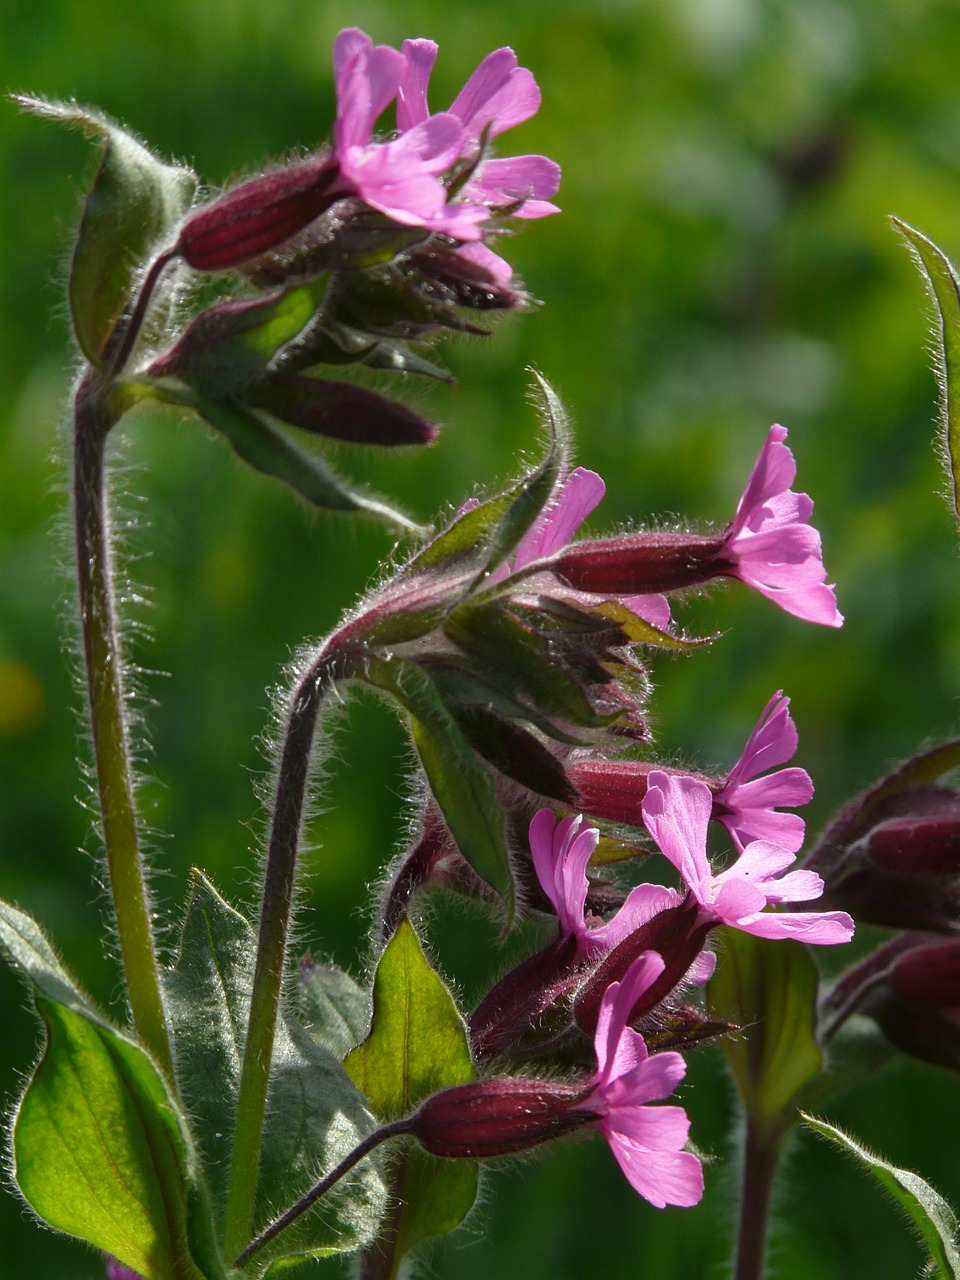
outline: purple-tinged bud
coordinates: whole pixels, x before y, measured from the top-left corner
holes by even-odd
[[[889,985],[896,998],[908,1005],[918,1008],[947,1009],[956,1010],[960,1015],[960,941],[938,941],[913,947],[895,959],[890,969]]]
[[[475,310],[516,310],[526,305],[527,300],[522,293],[499,281],[485,268],[454,249],[432,246],[416,249],[407,256],[406,263],[418,272],[441,293],[442,299],[449,305],[456,305]]]
[[[665,999],[683,979],[703,949],[707,937],[716,922],[701,917],[699,905],[691,892],[680,904],[656,913],[643,925],[625,938],[605,956],[581,987],[574,1003],[574,1020],[590,1036],[595,1032],[603,996],[612,982],[621,982],[637,956],[647,951],[658,952],[664,962],[663,971],[642,993],[626,1020],[629,1024],[647,1014]]]
[[[577,1104],[589,1095],[592,1085],[578,1086],[555,1082],[505,1078],[475,1082],[442,1091],[425,1100],[410,1120],[410,1130],[427,1152],[436,1156],[483,1159],[519,1152],[563,1136],[600,1117],[590,1112],[577,1110]]]
[[[905,817],[882,823],[869,832],[859,846],[868,860],[885,871],[901,874],[940,877],[960,875],[960,811],[929,816]]]
[[[469,1032],[472,1051],[478,1061],[485,1061],[514,1047],[535,1027],[547,1012],[570,988],[575,978],[575,963],[577,955],[577,937],[570,934],[561,937],[550,946],[527,958],[495,984],[474,1011],[469,1020]]]
[[[431,806],[424,815],[421,833],[413,846],[403,857],[383,897],[381,908],[381,937],[386,942],[392,937],[401,920],[409,912],[409,904],[418,890],[439,875],[444,862],[453,859],[463,861],[438,811]]]
[[[435,439],[438,433],[435,425],[403,405],[364,388],[351,384],[282,373],[273,375],[249,390],[247,401],[284,422],[310,432],[356,444],[384,446],[423,445]]]
[[[736,1024],[706,1017],[701,1010],[692,1005],[684,1004],[675,1006],[667,1010],[658,1010],[655,1018],[651,1018],[643,1027],[644,1040],[651,1053],[666,1050],[681,1050],[695,1047],[707,1041],[743,1029]]]
[[[189,217],[181,228],[175,251],[194,269],[206,272],[222,271],[239,266],[278,246],[302,230],[333,204],[343,194],[335,189],[340,167],[330,152],[324,152],[302,163],[269,173],[240,185]]]
[[[722,558],[726,535],[707,536],[685,533],[628,533],[606,539],[577,542],[564,549],[553,562],[553,571],[560,580],[577,590],[613,598],[622,596],[656,593],[694,587],[725,574],[731,566]]]

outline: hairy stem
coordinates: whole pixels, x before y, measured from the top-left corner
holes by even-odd
[[[393,1137],[410,1133],[410,1120],[406,1118],[384,1125],[366,1138],[308,1192],[257,1236],[236,1258],[233,1266],[240,1268],[261,1249],[321,1198],[362,1159],[378,1146]]]
[[[276,1026],[282,992],[287,943],[295,892],[297,859],[311,755],[318,714],[326,690],[346,672],[342,660],[329,645],[322,650],[297,685],[291,699],[278,770],[267,855],[250,1014],[240,1080],[229,1189],[224,1226],[224,1243],[227,1257],[238,1252],[251,1235],[261,1143]]]
[[[173,1062],[166,1022],[134,798],[134,783],[126,716],[122,660],[116,626],[104,463],[105,438],[114,421],[106,402],[106,389],[91,371],[83,379],[76,394],[73,472],[73,493],[80,613],[99,802],[110,888],[113,902],[131,1014],[138,1035],[173,1087]]]
[[[359,1253],[357,1269],[357,1280],[395,1280],[403,1255],[398,1251],[400,1223],[404,1208],[404,1191],[410,1154],[409,1149],[397,1154],[391,1165],[391,1174],[388,1184],[391,1203],[380,1225],[377,1238]]]
[[[748,1119],[746,1129],[742,1175],[740,1207],[734,1280],[762,1280],[763,1276],[774,1180],[783,1146],[784,1136],[782,1132],[758,1125]]]

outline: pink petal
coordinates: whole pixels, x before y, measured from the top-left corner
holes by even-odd
[[[808,944],[833,945],[850,941],[854,930],[854,923],[851,917],[844,912],[798,913],[765,912],[739,921],[737,927],[751,935],[770,939],[793,938]]]
[[[662,1208],[669,1204],[688,1207],[700,1202],[703,1191],[703,1173],[699,1160],[689,1152],[652,1152],[612,1132],[604,1134],[617,1161],[632,1187],[655,1207]]]
[[[815,791],[809,775],[804,769],[794,766],[776,771],[768,775],[737,784],[731,790],[726,783],[718,797],[728,804],[746,809],[771,808],[780,805],[793,807],[809,803]]]
[[[622,1072],[636,1065],[637,1055],[647,1053],[642,1038],[632,1031],[626,1036],[628,1018],[639,998],[663,972],[664,962],[657,952],[648,951],[643,953],[632,962],[622,981],[611,983],[603,995],[594,1039],[594,1043],[598,1066],[598,1089]],[[619,1057],[621,1041],[624,1046],[623,1057]]]
[[[619,602],[639,618],[662,631],[667,629],[671,620],[671,615],[669,602],[665,596],[656,594],[646,594],[620,597]]]
[[[766,841],[756,841],[748,845],[735,864],[716,878],[722,882],[728,877],[746,880],[761,886],[794,863],[795,857],[793,853],[779,845]]]
[[[354,45],[355,51],[341,65],[336,78],[338,110],[333,137],[339,154],[352,147],[368,146],[374,123],[395,95],[403,67],[403,60],[397,51],[387,46],[370,47],[368,38],[344,40],[344,48]]]
[[[695,985],[703,985],[711,979],[716,969],[717,957],[715,953],[708,951],[702,951],[696,958],[685,975],[686,980]]]
[[[747,741],[739,759],[728,775],[727,784],[753,778],[773,767],[787,762],[796,752],[798,745],[798,733],[789,711],[790,699],[779,690],[769,701]]]
[[[552,555],[567,545],[574,534],[603,498],[606,486],[599,475],[579,466],[562,481],[546,509],[519,543],[514,556],[513,567],[519,569],[537,559]]]
[[[433,41],[425,39],[403,40],[400,51],[405,60],[405,64],[398,88],[396,111],[397,128],[404,132],[427,119],[429,115],[427,99],[427,89],[431,73],[439,49]]]
[[[463,247],[456,251],[463,257],[486,270],[499,285],[508,285],[513,277],[513,269],[507,261],[495,253],[482,243],[477,242]]]
[[[340,31],[335,39],[333,51],[333,62],[335,78],[338,79],[343,68],[358,52],[364,49],[368,50],[373,47],[372,39],[358,28],[349,28]]]
[[[757,459],[739,503],[730,531],[734,536],[740,531],[753,511],[771,497],[788,490],[796,475],[796,465],[792,452],[783,443],[788,434],[785,428],[777,424],[770,428],[766,441]]]
[[[670,775],[655,769],[648,777],[648,788],[641,805],[644,822],[662,852],[677,869],[689,887],[695,891],[711,876],[706,854],[706,836],[713,804],[712,796],[707,786],[690,777]]]
[[[686,1062],[678,1052],[668,1051],[645,1057],[627,1070],[616,1074],[604,1088],[603,1093],[609,1112],[617,1112],[616,1125],[619,1130],[640,1141],[645,1141],[640,1126],[649,1122],[644,1118],[633,1121],[631,1115],[643,1117],[656,1113],[644,1112],[642,1104],[663,1099],[671,1095],[686,1073]],[[686,1141],[685,1128],[678,1145]],[[652,1146],[657,1144],[647,1141]]]
[[[485,128],[494,136],[526,120],[537,112],[541,100],[540,93],[532,74],[524,68],[518,68],[516,56],[510,48],[502,48],[487,55],[472,74],[450,108],[464,124],[465,131],[472,142],[478,141]]]
[[[767,904],[767,896],[761,889],[744,879],[732,879],[723,883],[712,902],[704,905],[712,908],[716,915],[726,924],[737,927],[742,919],[759,913]]]
[[[772,885],[766,887],[767,899],[769,903],[775,903],[812,900],[822,896],[824,886],[821,877],[814,872],[801,869],[783,876]]]
[[[738,805],[735,813],[721,816],[718,820],[729,832],[738,848],[742,851],[747,844],[756,840],[771,842],[794,854],[802,847],[805,834],[805,822],[797,814],[777,812],[768,808]]]
[[[584,947],[604,953],[609,952],[625,938],[660,912],[680,904],[680,895],[665,886],[642,884],[631,889],[626,899],[613,919],[604,925],[588,930],[584,937]]]
[[[504,205],[520,199],[533,199],[544,200],[554,195],[559,188],[561,173],[559,165],[546,157],[538,155],[524,155],[513,157],[489,160],[482,165],[476,179],[467,185],[466,196],[485,204]]]

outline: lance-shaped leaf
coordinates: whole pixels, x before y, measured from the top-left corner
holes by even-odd
[[[225,1201],[231,1142],[255,961],[256,941],[251,926],[196,872],[177,959],[167,982],[178,1074],[218,1209]],[[318,1171],[335,1166],[373,1127],[363,1101],[336,1058],[313,1040],[287,1011],[278,1024],[268,1097],[254,1223],[259,1229],[306,1192],[316,1180]],[[376,1233],[384,1207],[384,1189],[375,1163],[368,1160],[334,1189],[319,1208],[304,1214],[257,1255],[261,1266],[283,1257],[317,1256],[360,1247]]]
[[[300,447],[280,429],[256,413],[229,399],[217,399],[201,396],[194,401],[197,410],[207,423],[226,437],[236,453],[253,468],[283,481],[313,505],[327,509],[361,513],[387,522],[405,531],[418,529],[414,522],[384,501],[349,487],[313,453]]]
[[[393,695],[410,715],[411,733],[434,797],[461,852],[480,877],[501,895],[510,920],[514,909],[514,881],[505,843],[504,821],[489,772],[473,752],[431,678],[415,664],[400,658],[388,662],[377,659],[368,661],[364,672],[369,683]]]
[[[482,707],[454,707],[452,712],[465,736],[477,752],[503,773],[535,793],[575,807],[579,794],[568,778],[558,757],[527,729]]]
[[[104,144],[100,164],[83,211],[70,271],[69,298],[76,337],[84,354],[92,363],[102,366],[111,334],[132,299],[143,267],[155,250],[162,246],[192,200],[197,178],[184,166],[166,164],[149,152],[134,136],[99,113],[70,104],[45,102],[19,97],[20,106],[33,113],[72,126]]]
[[[381,956],[374,980],[372,1021],[369,1036],[348,1055],[344,1065],[373,1108],[385,1120],[409,1114],[423,1100],[441,1089],[468,1082],[474,1078],[465,1025],[447,988],[427,960],[412,925],[404,918]],[[400,1158],[394,1190],[400,1205],[393,1222],[398,1258],[426,1237],[450,1231],[462,1221],[475,1201],[478,1173],[474,1162],[439,1160],[411,1146]]]
[[[741,1034],[723,1039],[722,1047],[742,1098],[750,1125],[756,1130],[774,1134],[790,1126],[799,1096],[823,1071],[823,1056],[816,1038],[816,1006],[820,976],[807,948],[797,941],[760,939],[737,930],[727,930],[720,961],[707,989],[709,1015],[744,1029]]]
[[[960,282],[950,260],[931,240],[895,217],[893,222],[907,242],[928,288],[935,308],[939,341],[935,351],[936,367],[940,396],[940,412],[955,512],[960,516]]]
[[[878,1181],[902,1209],[915,1228],[928,1254],[931,1270],[924,1271],[924,1275],[934,1275],[940,1280],[960,1280],[960,1251],[958,1247],[958,1220],[951,1207],[937,1191],[915,1173],[892,1165],[863,1146],[856,1140],[838,1128],[818,1118],[804,1114],[802,1118],[805,1125],[844,1152]]]

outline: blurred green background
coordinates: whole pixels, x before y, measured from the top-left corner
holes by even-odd
[[[506,251],[542,307],[502,325],[493,339],[448,343],[442,352],[458,387],[408,385],[401,394],[448,426],[430,452],[343,460],[422,516],[508,474],[538,435],[525,366],[537,366],[559,387],[578,427],[579,460],[607,476],[609,493],[593,527],[669,514],[726,522],[770,422],[789,426],[802,488],[811,493],[846,625],[840,633],[807,627],[736,587],[685,609],[690,627],[720,634],[710,654],[657,662],[654,711],[663,750],[720,770],[732,763],[759,711],[778,687],[792,694],[803,763],[818,787],[808,819],[815,830],[844,798],[924,741],[956,732],[960,647],[956,537],[932,448],[935,390],[927,356],[929,325],[920,280],[885,216],[893,212],[960,253],[960,7],[952,0],[553,0],[443,4],[436,0],[173,0],[135,8],[123,0],[6,0],[0,11],[3,87],[94,104],[128,124],[162,154],[188,158],[213,188],[327,134],[333,114],[330,50],[338,28],[359,24],[381,42],[428,34],[442,46],[431,98],[439,110],[489,49],[509,42],[543,87],[542,114],[503,140],[502,152],[544,151],[563,165],[562,215],[530,226]],[[295,645],[330,628],[391,547],[375,527],[311,514],[278,487],[250,475],[195,423],[146,416],[129,424],[117,484],[133,581],[126,613],[145,721],[143,805],[157,854],[159,901],[173,919],[193,863],[237,901],[252,901],[262,814],[255,797],[274,687]],[[79,741],[61,415],[75,363],[61,296],[72,226],[94,159],[83,139],[4,108],[0,114],[0,853],[4,893],[41,919],[94,994],[118,1008],[118,979],[85,801],[87,750]],[[471,1280],[498,1271],[533,1278],[722,1276],[729,1251],[731,1089],[713,1049],[695,1056],[683,1094],[698,1145],[714,1157],[701,1207],[657,1213],[631,1193],[601,1141],[575,1143],[490,1176],[482,1212],[433,1258],[433,1275]],[[400,729],[380,706],[356,704],[341,721],[329,798],[313,823],[303,943],[362,973],[366,960],[365,894],[399,841],[406,748]],[[773,1255],[786,1279],[914,1275],[921,1257],[902,1222],[853,1168],[806,1136],[794,1148]],[[836,1103],[829,1114],[960,1202],[956,1080],[905,1061]],[[35,1228],[9,1197],[0,1204],[3,1275],[84,1280],[103,1275],[95,1256]],[[1,972],[3,1089],[9,1103],[35,1049],[35,1030],[15,981]],[[470,990],[469,952],[485,953],[494,935],[474,918],[438,943],[440,962]]]

